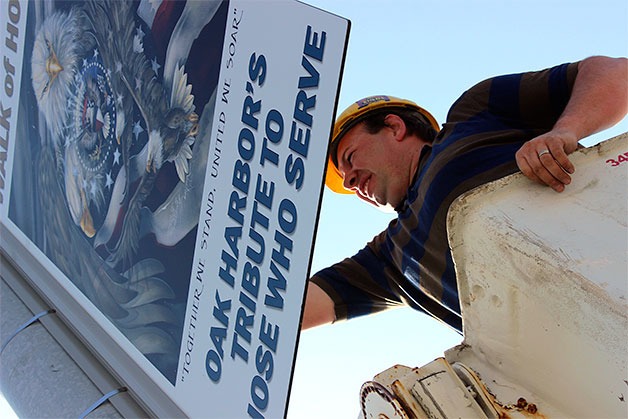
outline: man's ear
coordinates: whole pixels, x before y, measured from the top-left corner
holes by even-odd
[[[388,127],[392,130],[394,137],[397,141],[402,141],[406,136],[406,127],[405,123],[402,118],[395,114],[389,114],[385,117],[384,121]]]

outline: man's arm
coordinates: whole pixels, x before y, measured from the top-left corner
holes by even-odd
[[[316,326],[331,323],[335,320],[335,315],[334,304],[331,298],[316,284],[310,281],[308,285],[305,307],[301,329],[304,330]]]
[[[610,127],[620,121],[628,111],[628,60],[624,58],[614,58],[597,56],[585,59],[578,64],[578,71],[569,101],[563,112],[551,131],[525,143],[516,154],[516,160],[520,169],[528,178],[551,187],[558,192],[562,192],[565,186],[571,182],[570,174],[574,173],[575,169],[567,156],[578,148],[578,140]]]

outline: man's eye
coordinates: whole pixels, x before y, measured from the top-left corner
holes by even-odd
[[[352,159],[354,152],[352,152],[348,155],[347,159],[348,163],[352,163]]]

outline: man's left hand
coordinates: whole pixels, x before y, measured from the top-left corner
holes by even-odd
[[[557,192],[562,192],[567,184],[571,184],[571,175],[576,169],[567,156],[577,149],[578,143],[578,138],[572,133],[568,131],[558,130],[553,130],[525,143],[517,152],[515,156],[518,166],[524,175],[532,180],[544,185],[548,185]]]

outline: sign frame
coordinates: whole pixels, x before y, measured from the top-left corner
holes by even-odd
[[[285,415],[289,400],[289,389],[298,345],[299,326],[310,267],[323,190],[323,175],[327,161],[328,139],[331,133],[333,116],[335,115],[347,43],[351,22],[297,1],[271,3],[275,9],[271,9],[276,14],[270,13],[271,18],[275,18],[283,13],[295,22],[295,9],[304,14],[299,23],[302,29],[300,32],[300,50],[297,55],[302,60],[296,63],[285,64],[285,67],[290,67],[294,85],[290,105],[295,107],[287,111],[286,105],[279,96],[290,97],[284,94],[272,96],[270,93],[262,99],[251,100],[251,90],[258,88],[270,91],[277,89],[271,83],[271,67],[262,68],[260,57],[266,57],[268,64],[273,60],[279,61],[277,52],[267,53],[256,50],[255,41],[271,45],[258,30],[259,39],[251,41],[253,43],[245,49],[244,35],[247,32],[241,26],[244,16],[248,17],[256,14],[252,11],[260,5],[249,1],[230,0],[218,3],[218,7],[226,5],[227,20],[218,78],[222,88],[222,98],[225,98],[225,89],[235,85],[235,81],[244,74],[249,76],[249,80],[240,84],[241,97],[231,95],[229,101],[235,102],[245,110],[247,103],[250,109],[256,109],[254,104],[265,101],[261,103],[270,103],[269,108],[264,108],[263,114],[258,106],[258,118],[255,119],[266,123],[265,141],[267,140],[278,146],[282,146],[284,151],[270,151],[270,147],[264,148],[269,154],[266,154],[265,162],[278,163],[280,161],[284,166],[284,171],[275,170],[278,177],[258,183],[256,192],[262,194],[256,202],[263,203],[264,193],[269,204],[271,199],[268,185],[277,185],[278,196],[280,191],[284,191],[286,198],[271,203],[274,208],[283,208],[279,213],[271,213],[279,217],[273,222],[267,220],[265,227],[268,230],[281,225],[285,228],[295,228],[297,209],[300,211],[305,202],[311,202],[310,208],[299,213],[299,217],[304,217],[303,222],[309,229],[304,233],[297,232],[303,237],[303,246],[298,249],[300,263],[298,269],[295,268],[296,278],[291,277],[292,282],[296,281],[289,299],[291,307],[289,315],[283,315],[291,320],[282,320],[287,322],[281,334],[288,333],[285,353],[281,355],[283,361],[290,364],[290,372],[287,377],[284,370],[282,379],[285,384],[281,386],[285,390],[284,403],[276,403],[271,408],[258,390],[251,390],[251,399],[261,401],[262,404],[256,406],[254,402],[248,406],[253,406],[257,412],[251,413],[251,410],[248,412],[252,416],[269,415],[274,417],[278,411]],[[2,222],[0,223],[0,250],[44,300],[54,307],[59,315],[121,383],[123,383],[144,409],[158,416],[164,417],[195,416],[201,411],[190,407],[190,402],[175,393],[179,378],[182,376],[181,360],[187,355],[184,349],[184,338],[180,342],[181,353],[179,355],[176,379],[174,382],[166,377],[165,381],[156,373],[152,363],[138,356],[138,341],[133,344],[125,340],[129,336],[121,332],[119,326],[111,326],[111,315],[104,315],[86,293],[85,287],[78,287],[57,264],[52,262],[51,257],[42,250],[42,246],[51,246],[54,237],[45,237],[45,231],[36,231],[39,223],[44,223],[40,220],[33,223],[35,224],[32,231],[23,227],[25,225],[23,219],[20,227],[16,209],[11,207],[19,197],[19,192],[13,192],[12,187],[17,191],[21,190],[19,186],[13,186],[15,144],[19,140],[15,130],[9,129],[21,124],[32,123],[31,117],[25,117],[28,112],[31,116],[39,110],[39,118],[48,118],[47,123],[39,127],[40,133],[46,138],[67,135],[68,126],[56,126],[54,120],[48,116],[40,101],[40,106],[30,110],[24,103],[19,103],[18,98],[22,96],[22,90],[34,90],[35,82],[30,86],[27,79],[22,77],[24,68],[22,66],[27,60],[22,61],[21,49],[29,50],[25,45],[36,38],[36,33],[27,26],[27,17],[36,15],[32,10],[35,9],[42,11],[41,4],[16,1],[9,2],[5,6],[9,12],[5,16],[2,27],[8,27],[11,36],[7,36],[7,43],[9,40],[15,41],[16,51],[12,51],[10,45],[8,49],[2,49],[6,61],[12,63],[14,73],[9,72],[5,74],[5,84],[0,98],[5,104],[3,110],[14,108],[20,112],[14,112],[12,118],[10,112],[3,114],[6,132],[2,132],[4,150],[8,156],[5,166],[7,176],[3,178],[3,203],[0,203]],[[84,206],[78,212],[81,217],[75,218],[75,225],[71,226],[74,230],[74,238],[77,232],[88,237],[87,241],[95,237],[98,238],[99,230],[107,221],[106,214],[100,214],[91,207],[86,210],[84,196],[88,189],[68,182],[68,172],[85,170],[85,156],[96,156],[96,153],[86,154],[85,149],[93,146],[88,144],[87,141],[98,138],[98,141],[107,141],[107,135],[92,133],[93,137],[79,137],[84,134],[76,134],[78,139],[74,142],[84,148],[80,149],[68,140],[64,147],[56,149],[64,153],[61,167],[65,170],[65,196],[55,196],[51,202],[66,202],[67,208],[64,209],[73,216],[76,208],[76,202],[82,202]],[[81,102],[68,99],[68,107],[71,111],[74,106],[77,116],[75,120],[83,131],[98,126],[101,130],[103,125],[106,127],[108,122],[107,118],[98,119],[99,125],[94,122],[85,122],[91,110],[95,116],[93,105],[86,106],[90,87],[92,88],[95,81],[114,77],[107,73],[115,70],[105,68],[106,59],[99,59],[96,50],[91,58],[84,58],[83,65],[77,64],[73,77],[68,83],[73,84],[73,92],[81,95]],[[225,108],[221,110],[220,100],[216,99],[215,105],[208,106],[208,113],[214,116],[206,127],[207,142],[205,150],[208,153],[207,167],[204,168],[203,196],[207,198],[211,187],[213,190],[222,187],[220,183],[212,183],[209,165],[211,160],[210,154],[221,145],[217,141],[222,112],[234,112]],[[308,147],[305,137],[292,134],[291,141],[288,139],[289,123],[280,122],[290,120],[294,126],[295,122],[309,121],[310,124],[313,124],[312,120],[315,119],[315,125],[311,126],[314,138],[317,135],[317,146],[311,149],[316,151],[311,152],[312,163],[301,166],[301,172],[297,171],[290,173],[286,155],[292,154],[294,159],[300,159],[301,163],[308,158]],[[187,81],[181,68],[177,66],[177,60],[169,62],[167,57],[157,66],[164,66],[161,78],[172,83],[173,86],[177,84],[171,80],[174,78],[182,86],[182,94],[185,100]],[[228,63],[235,65],[236,53],[231,54],[230,42],[235,41],[234,34],[241,34],[238,58],[248,59],[248,72],[230,73],[222,67],[227,67]],[[128,77],[119,77],[118,83],[124,82],[128,88],[128,96],[133,98],[136,107],[139,109],[132,108],[141,114],[147,126],[147,121],[155,119],[142,110],[143,99],[135,96],[141,96],[141,85],[137,85],[133,89]],[[146,149],[149,156],[155,156],[147,145],[151,140],[148,134],[144,146],[135,150],[135,159],[157,164],[144,154]],[[110,94],[113,96],[115,82],[110,82],[112,86],[107,86],[105,82],[98,86],[99,91],[95,93],[94,103]],[[275,307],[271,303],[271,311],[264,314],[270,316],[278,308],[276,304],[280,300],[283,308],[283,297],[278,299],[279,292],[285,292],[285,286],[272,289],[270,301],[275,301]],[[244,110],[238,123],[233,123],[234,130],[244,132],[244,128],[250,131],[254,128],[250,123],[251,119],[247,122]],[[327,67],[322,66],[322,41],[327,39],[327,51],[334,50],[328,54],[333,55],[333,58],[328,60],[334,62]],[[303,94],[299,102],[298,96],[305,89],[319,88],[320,75],[330,76],[330,80],[312,96],[311,90]],[[187,314],[184,317],[189,319],[196,293],[191,286],[188,290]],[[222,166],[232,171],[233,166],[226,147],[221,152]],[[106,262],[94,269],[108,270],[117,267],[115,263],[121,263],[123,266],[126,259],[123,257],[106,266]],[[111,107],[106,108],[106,105],[96,104],[96,109],[110,118],[114,115]],[[199,250],[200,242],[195,241],[202,236],[202,227],[200,227],[200,216],[197,223],[196,235],[194,242],[196,250]],[[203,115],[189,116],[194,112],[187,107],[188,120],[194,125],[197,121],[203,121]],[[223,199],[223,206],[234,202],[224,198],[232,190],[228,188],[222,195],[214,195],[218,199]],[[262,264],[265,265],[266,272],[269,272],[271,268],[270,257],[260,258],[260,269]],[[140,186],[136,186],[139,191],[146,175],[141,170],[135,173]],[[142,51],[143,45],[136,45],[138,33],[129,35],[134,41],[135,52]],[[136,280],[159,287],[160,281],[144,278]],[[255,318],[255,329],[262,336],[260,323],[263,317]],[[268,172],[269,170],[258,167],[253,171],[258,177]],[[272,83],[277,83],[286,78],[285,73],[279,77],[272,75]],[[128,166],[122,176],[133,177],[133,170]],[[268,74],[268,87],[264,87],[260,77]],[[303,200],[303,195],[299,195],[301,189],[307,191],[309,201]],[[194,267],[190,266],[190,285],[194,280]],[[125,132],[112,130],[108,132],[113,139],[113,134],[124,135]],[[80,161],[81,168],[69,167],[72,162]],[[121,118],[122,101],[114,118]],[[95,215],[90,221],[93,224],[90,226],[84,214]],[[117,292],[117,283],[108,288],[111,293]],[[311,98],[322,98],[316,105],[312,105]],[[223,207],[223,219],[229,212],[229,207]],[[187,128],[188,139],[192,135],[190,133],[198,128]],[[303,170],[307,170],[307,182],[303,181]],[[261,372],[268,374],[268,362]],[[252,223],[251,213],[244,213]],[[185,169],[193,171],[192,162],[187,162],[191,166]],[[173,172],[181,178],[179,168]],[[67,254],[67,249],[62,249],[59,254]],[[194,262],[198,266],[198,256],[194,256]],[[23,198],[21,204],[23,207],[28,201]],[[241,372],[230,373],[232,376],[239,376]],[[241,68],[245,68],[246,62],[238,64]],[[128,187],[131,183],[126,184],[122,180],[120,184]],[[289,216],[281,218],[281,211]],[[125,307],[129,307],[129,300],[125,301]],[[240,364],[246,366],[248,362],[240,361]],[[75,188],[73,197],[69,190]],[[218,230],[229,228],[221,225]],[[211,352],[206,347],[204,352],[208,354]],[[113,269],[120,275],[121,269]],[[87,169],[96,170],[96,165]],[[158,292],[167,292],[163,287]],[[159,311],[150,313],[159,316]],[[31,97],[39,96],[35,91]],[[201,217],[205,209],[200,208]],[[278,185],[283,179],[285,185]],[[263,223],[263,217],[256,220]],[[277,381],[279,375],[275,376],[273,381]],[[76,151],[66,151],[76,147]],[[25,169],[22,167],[19,173],[23,173]],[[109,203],[109,213],[113,205]],[[94,116],[92,121],[96,121],[98,117]],[[322,27],[316,27],[324,21]],[[229,33],[229,24],[233,32]],[[254,87],[251,84],[257,82],[257,86]],[[171,94],[171,106],[174,94]],[[288,234],[294,231],[283,231]],[[257,153],[256,158],[262,159]],[[268,10],[268,4],[263,5]],[[156,70],[156,76],[161,74]],[[173,387],[168,387],[168,381]],[[312,62],[318,60],[318,63],[313,64]],[[135,305],[137,299],[132,300]],[[126,132],[127,135],[136,135]],[[325,34],[330,34],[326,39]],[[143,127],[148,131],[148,126]],[[108,3],[104,3],[106,9]],[[313,193],[316,199],[312,199]],[[237,361],[229,361],[235,364]],[[246,412],[246,406],[242,413]],[[234,325],[230,331],[233,332]]]

